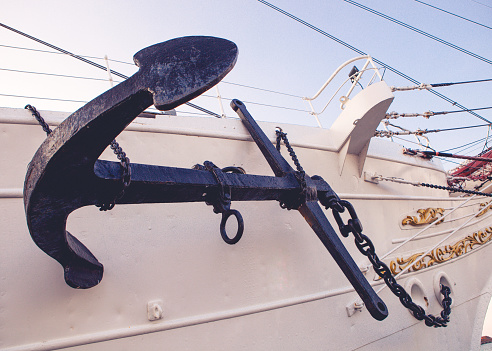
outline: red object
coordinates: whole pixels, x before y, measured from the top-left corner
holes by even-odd
[[[473,180],[486,180],[488,176],[492,173],[492,168],[488,160],[481,161],[475,160],[463,165],[458,167],[454,170],[449,173],[454,177],[467,177]],[[488,151],[478,156],[478,157],[486,159],[492,157],[492,150],[488,150]]]

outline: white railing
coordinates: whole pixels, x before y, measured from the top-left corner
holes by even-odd
[[[350,80],[352,83],[347,93],[340,98],[341,105],[340,108],[344,109],[345,105],[349,100],[349,98],[355,87],[360,81],[363,75],[367,71],[373,71],[373,74],[366,87],[372,84],[375,78],[378,77],[381,82],[383,79],[378,69],[375,65],[371,57],[371,56],[366,55],[364,56],[360,56],[349,60],[345,62],[336,69],[330,77],[313,97],[303,97],[303,100],[307,101],[311,109],[311,115],[315,116],[317,122],[319,127],[322,127],[318,116],[323,113],[334,98],[348,81]],[[345,67],[354,62],[361,60],[366,60],[361,70],[357,71],[346,79],[335,92],[328,101],[320,112],[316,112],[311,102],[319,97],[319,96],[341,71]]]

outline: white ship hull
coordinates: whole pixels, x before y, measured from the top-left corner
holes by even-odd
[[[467,249],[444,255],[445,260],[402,275],[397,281],[407,288],[416,302],[426,304],[427,313],[438,314],[442,309],[435,293],[441,277],[451,284],[453,304],[450,322],[446,328],[430,328],[414,318],[387,288],[378,293],[388,307],[389,315],[384,321],[375,321],[364,307],[350,316],[348,312],[359,297],[300,213],[281,209],[276,201],[252,202],[234,202],[232,207],[241,211],[245,222],[244,237],[235,245],[228,245],[221,239],[219,231],[220,216],[203,203],[117,205],[112,211],[101,212],[95,207],[82,208],[69,215],[67,229],[89,248],[104,266],[104,277],[100,284],[87,290],[72,289],[64,283],[62,267],[34,244],[27,229],[22,192],[27,165],[46,136],[27,110],[0,109],[1,196],[0,315],[0,350],[10,350],[269,350],[471,350],[479,348],[482,326],[492,289],[490,269],[491,233],[484,230],[492,226],[491,211],[474,218],[487,199],[477,197],[422,235],[423,239],[412,241],[384,259],[386,263],[427,251],[472,216],[472,220],[437,248],[462,242]],[[377,252],[381,256],[420,230],[423,226],[402,225],[402,220],[419,209],[442,208],[448,211],[463,202],[463,198],[449,197],[446,191],[389,182],[374,183],[365,181],[372,173],[441,185],[446,185],[446,176],[439,163],[404,155],[398,145],[373,139],[367,151],[348,139],[353,123],[349,120],[347,125],[337,123],[329,130],[282,124],[307,174],[322,176],[342,198],[352,202],[367,234],[374,242]],[[132,162],[189,168],[208,159],[220,167],[241,166],[250,174],[274,175],[240,120],[159,116],[155,120],[139,118],[117,138]],[[364,268],[370,262],[356,250],[352,237],[342,240],[357,264]],[[52,127],[62,121],[68,114],[40,111]],[[377,103],[365,109],[386,109],[392,99],[384,90]],[[364,274],[376,291],[384,285],[370,268]],[[259,123],[268,136],[274,139],[276,123]],[[483,231],[482,239],[472,245],[466,237]],[[331,211],[326,211],[327,216],[335,226]],[[103,158],[115,160],[107,150]]]

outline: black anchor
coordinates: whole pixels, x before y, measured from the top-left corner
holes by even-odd
[[[140,51],[133,57],[140,70],[133,76],[93,100],[71,115],[53,131],[40,147],[31,161],[25,180],[24,199],[28,227],[35,243],[63,266],[66,284],[74,288],[91,288],[102,280],[103,266],[85,246],[65,229],[68,214],[81,207],[103,203],[121,190],[121,169],[119,163],[98,160],[99,156],[115,137],[144,110],[153,104],[160,110],[172,109],[196,97],[219,82],[233,67],[237,58],[237,46],[230,41],[211,37],[184,37],[151,46]],[[379,321],[387,317],[387,308],[364,277],[332,227],[318,203],[318,199],[324,204],[337,195],[321,177],[305,177],[301,183],[296,172],[275,148],[240,101],[235,99],[230,104],[238,114],[274,172],[276,177],[244,174],[240,172],[226,172],[209,163],[195,169],[188,169],[131,163],[131,182],[121,197],[115,201],[119,204],[192,202],[206,202],[214,206],[214,212],[222,213],[221,234],[230,245],[238,241],[242,233],[242,218],[238,212],[230,209],[231,201],[275,200],[290,204],[301,213],[333,257],[364,302],[372,316]],[[225,232],[225,222],[232,214],[237,218],[239,227],[235,237],[229,238]]]

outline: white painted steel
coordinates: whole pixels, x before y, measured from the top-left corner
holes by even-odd
[[[0,109],[0,190],[0,307],[0,350],[156,350],[169,349],[232,350],[290,350],[311,349],[356,350],[473,349],[478,345],[477,330],[481,327],[492,288],[489,266],[491,245],[487,244],[455,260],[401,277],[400,282],[414,276],[431,292],[436,274],[444,271],[454,283],[451,323],[445,329],[435,330],[414,319],[386,289],[380,295],[389,308],[389,317],[382,322],[374,321],[364,309],[347,318],[346,307],[357,295],[326,250],[297,211],[282,210],[275,202],[233,203],[245,219],[245,232],[240,242],[232,246],[225,244],[219,234],[220,217],[203,203],[116,206],[111,212],[101,212],[95,207],[82,208],[69,215],[67,229],[85,244],[105,266],[104,278],[98,286],[87,290],[75,290],[64,284],[62,267],[38,248],[31,239],[27,228],[21,194],[27,165],[46,136],[27,110]],[[338,150],[355,129],[340,122],[338,131],[282,124],[306,172],[322,176],[342,198],[350,199],[378,252],[387,252],[394,247],[393,241],[408,237],[410,232],[400,229],[401,215],[423,207],[454,207],[463,202],[461,198],[450,198],[444,191],[389,183],[371,184],[359,177],[360,155],[347,153],[342,173],[338,169]],[[158,116],[154,119],[139,119],[117,138],[132,162],[184,167],[210,160],[220,166],[241,166],[250,174],[274,175],[239,120]],[[447,176],[438,162],[422,160],[401,153],[401,147],[383,140],[371,140],[363,166],[366,172],[443,185]],[[424,251],[441,239],[442,234],[407,243],[403,255]],[[490,215],[456,232],[456,240],[491,225]],[[364,90],[378,104],[388,98],[386,90],[376,84]],[[162,301],[162,319],[149,321],[148,302]],[[354,97],[344,112],[349,120],[365,119],[367,108],[350,108]],[[345,239],[344,243],[358,265],[367,267],[367,260],[359,254],[352,240]],[[57,125],[67,114],[40,111],[50,125]],[[274,141],[276,123],[260,123],[266,134]],[[432,314],[440,311],[439,301],[431,294],[428,309]],[[365,273],[373,287],[381,287],[382,281],[373,281],[373,270]],[[102,158],[116,160],[107,149]],[[455,224],[461,225],[466,221],[458,219]],[[329,210],[327,217],[334,223]]]

